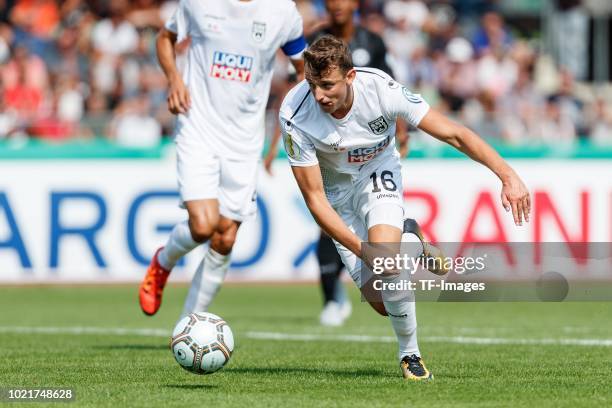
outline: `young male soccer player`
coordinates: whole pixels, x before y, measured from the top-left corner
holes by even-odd
[[[511,208],[517,226],[529,218],[530,200],[526,187],[511,167],[488,145],[469,129],[453,122],[434,110],[419,96],[411,93],[380,70],[368,68],[354,69],[346,43],[328,36],[315,41],[304,53],[306,79],[290,91],[281,106],[280,117],[284,143],[295,178],[310,211],[317,222],[334,240],[343,261],[356,284],[363,290],[360,273],[362,259],[362,241],[373,243],[400,243],[403,228],[402,183],[400,159],[393,142],[396,118],[402,117],[410,124],[455,147],[494,172],[502,182],[501,196],[503,205],[508,212]],[[433,378],[421,359],[417,342],[415,304],[406,294],[406,300],[384,302],[384,309],[378,304],[370,302],[380,313],[388,315],[398,340],[400,366],[404,377],[416,380]]]
[[[175,225],[166,244],[155,253],[139,291],[140,306],[145,314],[154,315],[160,307],[162,292],[170,271],[181,257],[202,243],[210,240],[210,248],[197,268],[182,312],[206,311],[221,284],[230,263],[230,255],[240,223],[256,213],[256,175],[264,139],[264,116],[271,83],[273,63],[278,47],[291,58],[299,77],[303,72],[302,53],[306,45],[303,35],[303,22],[292,0],[181,0],[175,13],[160,32],[157,41],[158,60],[169,82],[168,104],[170,111],[178,115],[175,137],[180,198],[188,213],[188,220]],[[182,75],[178,72],[175,60],[174,46],[177,40],[188,36],[192,39]]]

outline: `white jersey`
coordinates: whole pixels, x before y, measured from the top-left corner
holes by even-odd
[[[177,34],[180,41],[189,36],[191,41],[183,74],[184,81],[190,93],[192,104],[186,115],[179,115],[176,129],[177,139],[188,136],[201,139],[208,149],[220,156],[231,159],[259,157],[264,139],[264,116],[270,88],[276,51],[280,48],[290,57],[299,57],[305,48],[302,19],[292,0],[181,0],[177,9],[165,26],[168,30]]]
[[[327,198],[334,207],[344,203],[356,186],[369,177],[380,167],[399,166],[399,154],[395,146],[396,119],[401,116],[410,124],[416,127],[429,110],[429,106],[420,95],[413,94],[381,70],[370,68],[357,68],[356,78],[353,82],[354,99],[352,107],[345,117],[337,119],[322,110],[314,98],[306,81],[302,81],[288,93],[280,109],[280,118],[284,144],[291,166],[310,166],[319,164],[321,171]]]

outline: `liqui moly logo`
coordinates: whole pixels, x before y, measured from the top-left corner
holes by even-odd
[[[380,142],[375,146],[359,148],[352,150],[348,152],[348,163],[364,163],[374,158],[388,146],[390,142],[390,138],[388,135],[384,140]]]
[[[210,75],[215,78],[217,78],[242,82],[249,82],[251,78],[251,71],[253,63],[253,58],[251,57],[217,51],[215,50]]]

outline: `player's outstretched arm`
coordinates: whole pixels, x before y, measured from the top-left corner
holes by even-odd
[[[359,257],[361,257],[361,239],[349,229],[341,218],[331,206],[325,195],[319,165],[311,166],[292,166],[293,173],[304,198],[308,208],[318,224],[326,233]]]
[[[170,112],[174,114],[185,113],[187,112],[191,104],[190,96],[189,92],[184,84],[182,77],[176,65],[175,45],[177,40],[177,34],[172,32],[163,27],[158,34],[156,42],[157,57],[160,65],[168,81],[169,86],[167,99]]]
[[[486,166],[497,175],[502,182],[501,201],[507,212],[511,210],[516,225],[522,225],[523,219],[528,222],[530,211],[530,198],[528,190],[518,175],[501,157],[495,150],[471,130],[450,120],[437,111],[430,109],[420,122],[418,127],[438,139],[451,145],[467,155],[474,160]]]

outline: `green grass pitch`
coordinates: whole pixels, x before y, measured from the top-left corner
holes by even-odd
[[[70,387],[76,389],[76,400],[67,406],[218,407],[287,407],[339,406],[354,407],[400,406],[463,407],[535,406],[540,407],[612,406],[612,303],[418,303],[420,349],[429,368],[436,374],[434,382],[415,383],[402,380],[396,359],[396,344],[388,339],[394,335],[388,321],[361,303],[353,289],[354,313],[344,327],[331,329],[319,327],[320,295],[317,286],[229,285],[223,288],[210,311],[227,319],[235,334],[237,347],[228,366],[216,374],[198,377],[181,369],[172,357],[165,332],[170,332],[181,309],[187,287],[170,284],[160,312],[154,317],[143,316],[137,304],[137,286],[0,287],[0,387]],[[342,337],[348,335],[373,336],[365,341]],[[57,403],[35,403],[22,406],[57,406]]]

